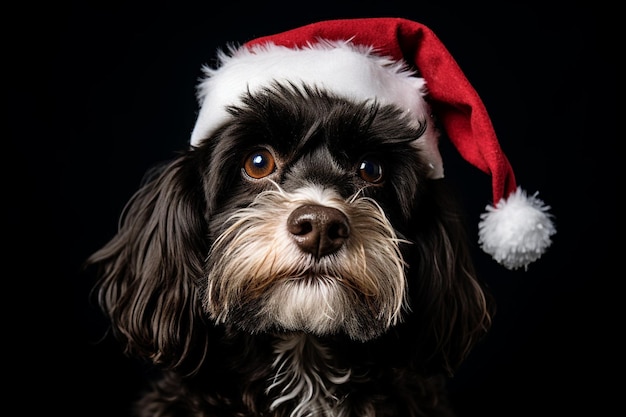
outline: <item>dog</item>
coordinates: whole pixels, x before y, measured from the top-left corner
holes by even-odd
[[[473,263],[463,207],[445,178],[433,176],[433,158],[424,143],[436,143],[442,130],[429,110],[408,118],[406,108],[383,100],[351,97],[319,83],[272,78],[253,89],[248,81],[225,107],[220,122],[165,164],[153,170],[125,208],[118,233],[86,262],[98,269],[99,279],[93,292],[126,354],[142,358],[159,372],[135,407],[136,416],[216,416],[318,417],[451,416],[455,414],[446,391],[447,380],[490,329],[495,303]],[[199,117],[217,111],[207,92],[210,86],[204,80],[204,106]],[[321,51],[347,46],[323,43]],[[215,69],[206,72],[219,80]],[[221,56],[225,67],[231,57]],[[419,90],[420,101],[428,92]]]

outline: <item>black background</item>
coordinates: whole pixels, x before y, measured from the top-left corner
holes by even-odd
[[[365,2],[261,3],[231,2],[217,6],[212,2],[131,3],[98,1],[23,5],[6,14],[3,34],[8,151],[4,151],[5,272],[4,315],[5,381],[11,385],[8,400],[22,415],[39,409],[47,414],[122,417],[142,381],[141,368],[121,354],[118,344],[103,335],[104,323],[87,300],[93,277],[80,271],[82,261],[114,235],[119,214],[147,168],[186,147],[196,115],[195,88],[203,64],[212,62],[217,48],[325,19],[361,17],[405,17],[428,25],[446,45],[484,101],[519,184],[551,206],[558,232],[549,251],[526,271],[507,271],[476,249],[477,267],[489,284],[499,304],[493,330],[459,370],[450,387],[459,416],[567,415],[574,412],[605,416],[621,385],[623,353],[616,345],[622,330],[619,282],[625,277],[619,263],[623,250],[623,210],[616,199],[622,194],[620,142],[625,138],[618,130],[618,70],[614,65],[624,48],[618,43],[617,12],[600,5],[558,7],[539,2],[484,4],[469,1],[457,4],[444,1],[382,2],[366,7]],[[457,185],[475,223],[491,195],[490,179],[462,160],[448,144],[442,144],[447,177]]]

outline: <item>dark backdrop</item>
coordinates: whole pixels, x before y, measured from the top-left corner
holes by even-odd
[[[147,168],[186,147],[196,114],[195,87],[202,65],[213,61],[216,48],[324,19],[360,17],[403,17],[426,23],[443,41],[483,99],[519,183],[551,205],[558,232],[548,253],[526,271],[507,271],[476,250],[477,265],[496,297],[499,307],[492,332],[458,372],[450,387],[459,416],[566,415],[573,412],[604,415],[622,379],[618,367],[624,353],[615,347],[624,326],[617,318],[621,305],[617,284],[625,277],[617,262],[622,254],[623,210],[616,201],[621,193],[622,159],[617,146],[625,137],[617,131],[617,72],[612,59],[624,51],[617,44],[616,13],[599,5],[558,7],[529,1],[523,6],[500,1],[500,6],[440,1],[386,2],[364,7],[367,2],[247,3],[178,2],[165,5],[97,1],[72,4],[23,5],[4,17],[13,23],[3,29],[6,111],[9,139],[4,168],[5,253],[3,342],[10,393],[9,399],[23,414],[39,409],[66,415],[123,417],[142,382],[142,372],[135,362],[124,357],[115,341],[103,336],[104,322],[87,299],[93,277],[80,273],[81,262],[114,235],[120,212]],[[448,177],[459,185],[471,218],[477,219],[491,195],[490,179],[459,158],[449,145],[443,144]]]

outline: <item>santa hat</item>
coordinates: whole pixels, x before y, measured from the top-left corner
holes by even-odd
[[[443,163],[438,148],[438,133],[430,116],[434,114],[459,153],[466,161],[492,177],[493,204],[488,204],[479,224],[479,245],[500,264],[510,269],[526,267],[541,256],[550,245],[555,229],[546,205],[534,195],[529,195],[517,185],[512,168],[500,146],[484,104],[451,55],[433,32],[421,23],[399,18],[364,18],[323,21],[250,41],[238,48],[233,47],[227,52],[220,52],[218,68],[204,67],[205,76],[197,88],[201,108],[191,136],[191,145],[196,146],[230,118],[226,107],[240,103],[243,94],[270,86],[273,81],[320,87],[337,95],[358,101],[369,100],[398,106],[410,122],[417,124],[429,120],[427,132],[415,142],[431,165],[431,178],[443,178]]]

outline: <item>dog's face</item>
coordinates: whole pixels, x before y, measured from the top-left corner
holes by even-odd
[[[454,365],[486,329],[489,319],[483,292],[474,277],[459,217],[455,214],[453,202],[439,190],[439,181],[428,179],[428,168],[416,144],[432,121],[424,120],[418,128],[405,122],[401,109],[369,103],[356,103],[312,89],[277,85],[242,98],[242,104],[229,109],[232,120],[167,165],[132,198],[117,236],[89,260],[102,266],[98,292],[99,302],[112,321],[115,333],[125,342],[127,350],[176,368],[194,351],[202,353],[211,342],[211,328],[223,326],[231,331],[258,334],[298,331],[320,336],[343,335],[361,343],[377,338],[409,317],[411,337],[419,340],[425,358],[439,357],[446,368]]]
[[[278,86],[247,98],[242,106],[232,109],[234,122],[196,149],[207,160],[209,169],[204,173],[206,198],[210,208],[207,215],[211,245],[201,286],[207,289],[203,299],[204,308],[217,323],[232,324],[247,332],[302,331],[320,335],[343,333],[356,340],[368,340],[382,333],[399,319],[406,297],[405,261],[402,252],[414,207],[424,170],[414,143],[425,132],[399,122],[400,114],[395,108],[353,103],[310,90],[303,91]]]

